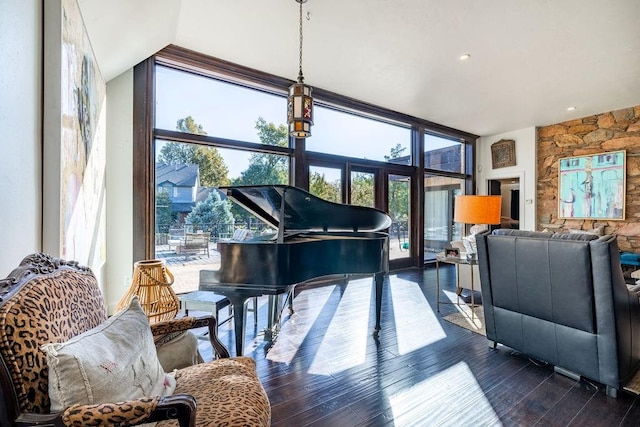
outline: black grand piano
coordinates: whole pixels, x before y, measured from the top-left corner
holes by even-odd
[[[233,306],[237,355],[243,355],[244,329],[244,303],[249,298],[264,295],[278,295],[288,292],[294,285],[325,276],[351,274],[374,274],[376,287],[376,317],[375,334],[380,330],[381,295],[384,277],[388,270],[388,234],[382,231],[391,225],[391,218],[382,211],[372,208],[339,204],[324,200],[296,187],[281,185],[221,187],[229,198],[272,227],[273,233],[262,234],[250,240],[238,241],[218,241],[217,248],[221,257],[221,266],[219,270],[201,270],[199,289],[212,291],[226,296]]]

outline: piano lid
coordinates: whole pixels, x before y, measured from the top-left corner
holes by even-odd
[[[306,191],[296,187],[285,185],[263,185],[259,186],[246,186],[220,187],[220,190],[225,191],[228,197],[262,220],[280,231],[292,232],[315,231],[333,232],[378,231],[388,228],[391,224],[391,218],[383,211],[372,208],[334,203],[320,198]],[[280,221],[284,218],[284,229],[280,230]],[[282,210],[283,202],[284,195],[284,217]]]

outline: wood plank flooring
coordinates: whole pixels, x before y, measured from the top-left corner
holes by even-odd
[[[491,350],[486,338],[443,320],[443,316],[458,309],[455,305],[441,305],[441,315],[436,312],[435,269],[430,267],[392,273],[384,285],[382,328],[378,339],[373,338],[374,311],[372,278],[351,280],[347,285],[330,285],[297,289],[294,301],[294,314],[283,319],[281,332],[269,351],[258,330],[249,327],[245,339],[245,354],[256,359],[259,376],[272,402],[272,426],[608,426],[640,426],[640,398],[620,391],[617,400],[607,397],[602,386],[584,380],[579,382],[555,373],[551,367],[529,359],[503,346]],[[441,299],[454,298],[454,266],[441,266]],[[235,348],[231,331],[232,325],[226,324],[220,328],[220,337],[229,349]],[[266,321],[266,298],[260,298],[258,325],[263,328]],[[212,357],[210,348],[204,341],[201,350],[205,359]],[[250,313],[246,325],[254,325]]]

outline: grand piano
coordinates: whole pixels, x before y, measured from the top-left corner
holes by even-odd
[[[219,241],[216,246],[221,258],[221,267],[217,270],[201,270],[199,289],[212,291],[227,296],[233,307],[236,355],[243,355],[245,301],[249,298],[264,295],[278,295],[289,292],[292,286],[314,279],[334,275],[359,274],[373,274],[375,279],[376,297],[376,314],[375,335],[380,329],[380,318],[383,280],[388,271],[388,235],[385,231],[391,224],[391,218],[382,211],[372,208],[339,204],[327,201],[299,188],[285,185],[220,187],[229,198],[270,226],[273,232],[262,234],[250,240],[238,241]]]

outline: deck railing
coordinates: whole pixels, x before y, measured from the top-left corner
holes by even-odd
[[[267,226],[264,222],[251,221],[248,223],[243,221],[234,223],[218,223],[184,224],[180,226],[173,224],[157,224],[157,230],[155,241],[155,245],[166,245],[171,240],[179,239],[180,237],[184,237],[185,233],[205,232],[209,232],[211,237],[211,241],[216,242],[222,239],[231,238],[235,230],[239,228],[247,228],[257,233],[262,232]]]

